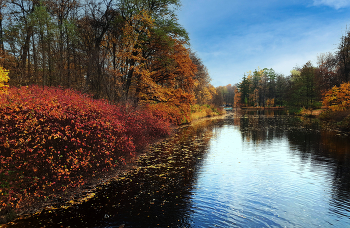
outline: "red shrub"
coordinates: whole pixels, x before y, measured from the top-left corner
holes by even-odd
[[[125,108],[112,105],[103,100],[96,100],[75,91],[35,86],[30,87],[10,88],[8,94],[0,94],[0,177],[0,207],[20,205],[21,199],[29,196],[42,196],[83,184],[86,177],[90,176],[97,172],[104,172],[116,167],[124,161],[127,156],[132,156],[135,151],[135,147],[140,148],[158,137],[167,135],[170,131],[169,124],[162,122],[145,110],[136,110],[126,113]]]
[[[118,111],[122,114],[122,119],[125,124],[126,128],[126,135],[132,138],[135,146],[137,149],[141,149],[148,145],[151,142],[160,137],[166,136],[170,134],[170,123],[163,119],[161,119],[156,116],[154,116],[150,110],[146,108],[140,109],[133,108],[129,108],[127,112],[125,108]]]
[[[181,106],[177,106],[173,104],[162,103],[159,103],[155,104],[148,104],[146,107],[150,110],[151,110],[152,114],[162,120],[170,122],[171,124],[178,125],[185,123],[187,123],[191,121],[190,117],[191,109],[190,111],[190,106],[185,105]]]

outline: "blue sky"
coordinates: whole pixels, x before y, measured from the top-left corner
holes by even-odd
[[[216,87],[240,82],[244,74],[250,70],[254,71],[258,68],[272,68],[277,72],[287,76],[295,66],[303,66],[307,61],[311,61],[316,66],[318,54],[329,52],[335,52],[342,36],[345,32],[348,25],[350,26],[350,0],[225,0],[182,0],[182,6],[177,13],[180,24],[188,31],[192,50],[196,52],[208,69],[212,79],[211,83]]]

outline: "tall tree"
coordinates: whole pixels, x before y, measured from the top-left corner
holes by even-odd
[[[238,87],[239,87],[241,102],[241,104],[248,105],[249,99],[249,94],[250,94],[249,90],[250,86],[250,82],[248,78],[244,75],[244,76],[241,83],[240,83]]]
[[[285,106],[286,105],[286,101],[287,97],[286,96],[289,84],[289,79],[280,74],[278,74],[276,78],[276,82],[275,99],[275,105],[281,106]]]
[[[340,77],[342,82],[348,82],[350,79],[350,31],[347,31],[346,34],[341,37],[341,41],[338,47],[337,55],[338,59],[338,63],[339,67],[338,73]]]
[[[332,88],[333,86],[340,85],[341,81],[337,74],[337,61],[336,56],[329,52],[329,53],[320,54],[317,58],[317,64],[318,64],[317,68],[315,72],[315,76],[317,85],[317,89],[321,91],[322,92],[324,92]]]

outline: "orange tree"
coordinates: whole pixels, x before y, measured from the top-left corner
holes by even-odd
[[[350,83],[348,82],[340,85],[339,87],[335,86],[324,94],[323,101],[323,105],[327,106],[330,110],[335,111],[340,111],[345,110],[350,108]]]
[[[190,118],[190,106],[194,101],[193,89],[196,81],[194,75],[196,71],[196,67],[191,60],[189,56],[189,49],[186,48],[187,42],[175,35],[170,35],[160,31],[155,22],[147,11],[143,10],[139,14],[135,14],[124,23],[121,36],[122,42],[116,42],[116,58],[114,74],[116,78],[116,90],[119,88],[124,93],[117,95],[126,100],[133,100],[135,104],[145,104],[154,111],[158,110],[165,113],[153,113],[164,118],[169,118],[173,124],[179,124],[183,122],[188,122]],[[164,114],[168,112],[168,117]]]
[[[143,74],[136,90],[136,95],[140,102],[149,104],[159,110],[168,110],[176,120],[176,124],[189,122],[190,118],[191,106],[194,102],[195,95],[194,97],[193,89],[195,85],[196,79],[194,78],[197,68],[190,58],[189,51],[185,46],[186,42],[173,38],[169,38],[169,41],[173,43],[172,46],[162,44],[159,40],[154,40],[153,46],[157,47],[159,51],[154,60],[148,63],[148,74]],[[175,113],[177,113],[178,117],[174,117]]]

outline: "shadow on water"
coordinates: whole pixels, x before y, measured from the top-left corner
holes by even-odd
[[[198,126],[192,126],[180,129],[174,136],[160,143],[149,148],[149,153],[142,155],[138,161],[135,169],[113,181],[109,185],[101,187],[97,192],[94,198],[86,202],[64,209],[46,210],[29,218],[18,220],[8,227],[118,227],[123,224],[127,227],[186,227],[188,223],[188,215],[191,193],[196,177],[196,171],[200,165],[207,150],[209,141],[212,136],[212,128],[217,127],[213,121],[207,121]]]

